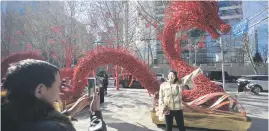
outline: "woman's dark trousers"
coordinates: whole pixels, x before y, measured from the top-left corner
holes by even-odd
[[[171,110],[169,115],[165,115],[166,127],[166,131],[172,131],[173,121],[174,116],[177,124],[177,128],[180,130],[178,131],[186,131],[184,125],[184,120],[183,111],[181,110]]]

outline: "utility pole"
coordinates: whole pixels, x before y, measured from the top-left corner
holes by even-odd
[[[197,67],[197,56],[198,48],[196,44],[194,50],[195,48],[195,67]]]
[[[124,25],[124,44],[128,44],[128,28],[129,24],[128,26],[129,21],[128,17],[129,19],[129,13],[128,15],[129,11],[129,4],[128,6],[129,2],[128,0],[126,1],[124,1],[124,22],[125,20]]]
[[[149,57],[151,54],[152,60],[152,64],[153,62],[153,56],[151,48],[151,44],[150,41],[153,40],[157,40],[155,39],[140,39],[140,41],[147,41],[147,44],[145,44],[144,53],[144,58],[146,61],[146,48],[147,46],[148,56],[147,60],[148,58],[147,62],[148,60],[148,65],[150,65]]]
[[[223,46],[224,48],[222,41],[222,36],[221,38],[220,36],[219,41],[221,52],[222,62],[221,66],[222,64],[222,74],[223,88],[225,92],[225,77],[224,64],[224,59]]]
[[[146,53],[147,45],[145,43],[144,48],[144,59],[146,62]]]
[[[148,65],[150,65],[149,54],[150,56],[150,47],[151,49],[150,44],[151,43],[149,39],[148,42]],[[150,27],[149,38],[151,38],[151,25]]]
[[[189,63],[191,66],[192,61],[191,63],[191,43],[189,39],[188,38],[188,43],[189,55]]]
[[[147,61],[148,65],[150,65],[150,61],[149,63],[150,60],[149,59],[150,51],[149,53],[150,43],[146,44],[148,45],[148,63]],[[149,40],[149,42],[150,42],[150,41]]]

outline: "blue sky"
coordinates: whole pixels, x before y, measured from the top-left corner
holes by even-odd
[[[268,1],[243,1],[243,12],[244,18],[250,18],[263,10],[268,7]],[[259,50],[262,54],[262,48],[267,47],[268,47],[268,19],[256,25],[255,28],[258,30],[258,38]],[[258,16],[249,21],[249,26],[251,26],[264,18],[268,17],[268,9],[262,13]],[[249,33],[252,32],[253,32],[254,28],[254,27],[253,27],[249,29]]]

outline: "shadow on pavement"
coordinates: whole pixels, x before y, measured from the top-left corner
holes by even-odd
[[[153,130],[152,130],[138,123],[137,124],[133,123],[129,123],[126,121],[121,120],[114,118],[110,117],[110,115],[106,115],[106,117],[104,114],[104,119],[108,128],[109,131],[109,128],[113,128],[118,130],[116,131],[155,131]]]
[[[259,118],[255,117],[251,117],[252,123],[252,124],[249,130],[247,131],[268,131],[268,119]]]
[[[114,118],[111,117],[111,115],[103,114],[104,122],[105,120],[108,130],[110,129],[108,128],[113,128],[118,130],[116,131],[155,131],[153,130],[152,130],[138,123],[137,124],[133,123],[129,123],[126,121],[121,120]],[[74,116],[78,119],[77,123],[78,122],[82,120],[88,119],[88,120],[90,124],[90,117],[88,112],[88,108],[86,108],[81,111],[81,112]]]
[[[223,131],[223,130],[209,129],[198,128],[190,127],[185,127],[186,129],[186,131]],[[163,129],[161,130],[165,131],[166,127],[165,129],[165,125],[158,125],[158,128]],[[173,131],[178,131],[177,127],[175,126],[173,126]]]
[[[141,125],[142,127],[139,126],[134,124],[128,123],[107,123],[107,124],[109,127],[117,129],[119,131],[155,131],[150,129],[149,129],[146,127],[142,125]]]
[[[152,106],[148,103],[137,100],[135,100],[134,104],[137,105],[141,105],[150,106],[148,107]]]
[[[121,108],[134,108],[135,106],[136,105],[128,104],[124,104],[120,105],[117,103],[109,102],[105,102],[105,103],[100,105],[102,111],[110,111],[106,109],[110,108],[108,107],[112,105],[115,106],[120,109]]]
[[[90,122],[89,106],[86,107],[80,112],[73,117],[78,119],[78,122],[80,120],[89,119]]]

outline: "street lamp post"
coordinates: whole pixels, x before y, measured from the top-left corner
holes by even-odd
[[[219,40],[221,52],[222,62],[222,74],[223,88],[225,92],[225,76],[224,72],[225,74],[224,67],[224,57],[223,48],[222,37],[220,37]]]
[[[149,50],[151,50],[151,43],[150,42],[151,40],[157,40],[153,38],[153,39],[140,39],[141,41],[147,41],[148,42],[148,46],[147,47],[148,48],[148,65],[150,65],[150,62],[149,62],[149,54],[150,53]],[[153,59],[152,62],[153,62]],[[152,52],[151,53],[152,53]],[[151,54],[152,55],[152,54]]]
[[[197,67],[197,56],[198,48],[199,48],[196,44],[194,48],[195,50],[195,67]]]

